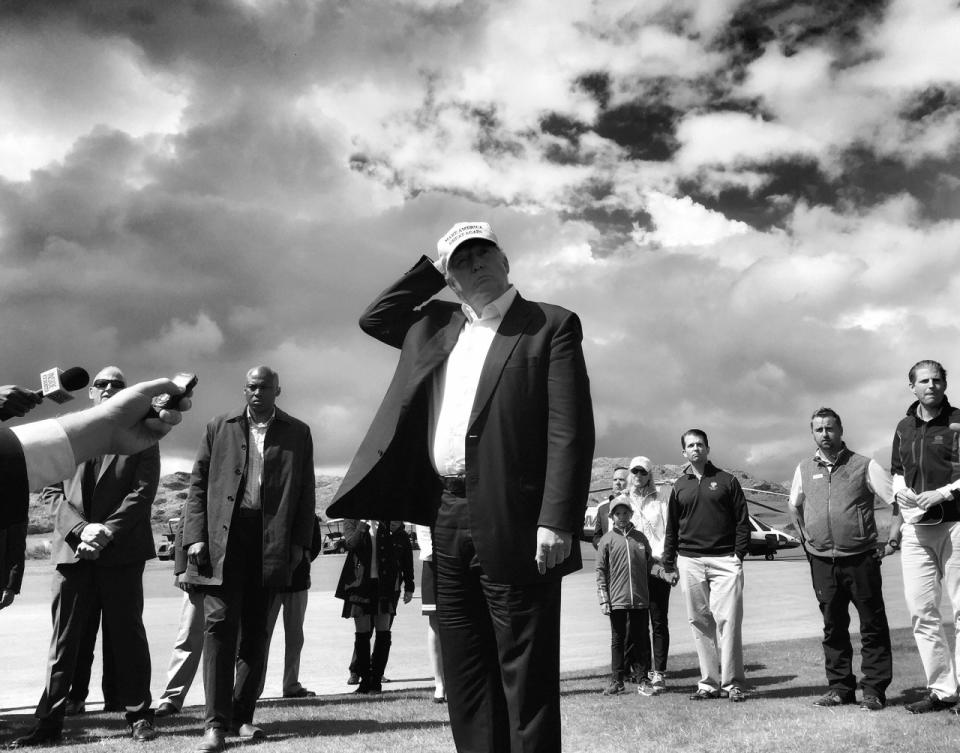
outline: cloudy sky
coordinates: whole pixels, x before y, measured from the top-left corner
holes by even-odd
[[[628,0],[232,0],[5,1],[0,6],[0,310],[5,358],[1,381],[37,386],[39,371],[53,366],[118,364],[132,380],[189,369],[201,375],[195,410],[164,444],[165,470],[189,466],[206,419],[239,405],[245,369],[266,362],[282,373],[281,405],[313,426],[317,467],[337,471],[347,465],[386,387],[398,354],[360,333],[356,318],[374,295],[415,262],[457,220],[489,220],[511,259],[512,279],[525,297],[562,304],[582,315],[598,432],[597,456],[650,455],[656,462],[679,462],[679,432],[695,424],[709,431],[715,462],[780,481],[813,446],[806,428],[810,411],[825,404],[841,412],[850,446],[887,462],[893,427],[911,399],[905,372],[919,358],[936,358],[957,371],[960,321],[960,9],[956,0]]]

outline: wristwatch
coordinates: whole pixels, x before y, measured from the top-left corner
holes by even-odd
[[[896,539],[890,539],[888,542],[889,547],[895,550],[900,550],[900,541]]]

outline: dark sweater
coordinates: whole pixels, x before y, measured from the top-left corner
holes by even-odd
[[[669,500],[664,552],[664,563],[668,570],[674,568],[677,554],[691,557],[737,555],[742,559],[748,552],[750,537],[750,525],[746,501],[737,478],[708,462],[699,481],[689,465],[675,483]]]
[[[907,486],[916,493],[938,489],[960,479],[960,434],[949,429],[949,424],[960,422],[960,410],[950,405],[945,397],[940,412],[935,418],[925,422],[917,416],[917,401],[910,405],[905,416],[897,425],[892,447],[891,474],[903,476]],[[960,521],[960,505],[957,492],[953,492],[952,499],[942,504],[942,521]],[[939,506],[934,506],[920,521],[941,519]]]

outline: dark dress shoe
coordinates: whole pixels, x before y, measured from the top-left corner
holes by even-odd
[[[202,739],[194,750],[204,753],[216,753],[225,749],[225,738],[223,730],[219,728],[208,728],[205,731]]]
[[[59,742],[62,736],[62,730],[52,727],[37,726],[27,734],[14,740],[9,747],[14,749],[46,745]]]
[[[241,738],[245,740],[260,740],[266,738],[266,734],[263,729],[251,723],[244,723],[235,728],[234,733]]]
[[[65,716],[72,716],[79,715],[85,713],[85,701],[80,701],[68,700],[65,706]]]
[[[156,739],[159,735],[151,720],[145,718],[141,718],[131,723],[131,736],[134,741],[141,742],[146,742]]]
[[[301,686],[298,690],[291,693],[284,693],[283,696],[285,698],[309,698],[316,697],[316,693]]]
[[[163,701],[154,712],[156,717],[165,717],[175,715],[180,713],[180,711],[171,701]]]
[[[908,704],[905,707],[908,712],[915,714],[921,714],[925,713],[936,712],[953,708],[957,704],[957,700],[943,700],[939,698],[931,692],[928,696],[916,702]]]

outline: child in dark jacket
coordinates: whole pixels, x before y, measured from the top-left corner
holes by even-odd
[[[611,631],[611,680],[603,695],[617,695],[625,692],[624,681],[625,677],[634,677],[639,683],[638,692],[642,695],[654,695],[654,690],[648,678],[651,662],[649,631],[649,605],[648,576],[652,567],[651,547],[645,536],[635,528],[631,522],[633,511],[628,499],[622,496],[611,503],[610,515],[613,524],[608,532],[602,536],[598,545],[596,572],[601,611],[610,617]]]

